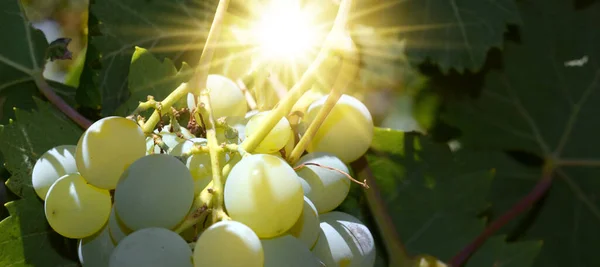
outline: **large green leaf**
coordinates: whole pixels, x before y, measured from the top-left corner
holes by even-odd
[[[387,205],[392,220],[407,250],[410,255],[427,254],[432,255],[442,260],[448,260],[482,232],[486,221],[477,215],[489,206],[486,200],[493,179],[494,169],[476,164],[477,157],[472,154],[453,153],[446,145],[436,144],[419,134],[406,134],[393,130],[377,128],[372,146],[367,158],[378,186],[383,200]],[[467,266],[492,266],[477,264],[509,261],[510,258],[520,259],[516,266],[528,266],[539,250],[540,243],[535,241],[514,243],[507,243],[500,237],[495,237],[494,242],[476,254],[478,260]],[[520,248],[526,248],[518,258],[510,252]]]
[[[390,27],[386,30],[398,32],[400,38],[406,39],[407,53],[410,59],[420,62],[430,60],[438,64],[445,73],[454,68],[461,72],[465,70],[477,71],[483,64],[489,49],[493,47],[500,47],[508,24],[518,24],[520,21],[515,0],[506,0],[484,1],[478,0],[407,0],[403,1],[365,1],[356,8],[363,21]]]
[[[600,165],[600,154],[593,144],[600,132],[596,119],[600,111],[600,32],[597,27],[600,23],[600,3],[594,3],[582,10],[575,10],[570,1],[547,1],[537,0],[519,3],[523,21],[520,44],[507,43],[503,57],[504,70],[493,72],[487,75],[484,89],[477,101],[470,103],[456,103],[451,105],[446,119],[460,128],[463,133],[461,140],[462,146],[481,149],[522,151],[532,153],[542,158],[554,168],[554,183],[539,209],[526,220],[531,224],[522,234],[523,239],[543,239],[544,247],[534,266],[597,266],[596,247],[600,246],[600,199],[596,196],[600,186],[599,171],[588,167]],[[510,203],[523,196],[533,187],[541,175],[538,169],[538,178],[531,179],[531,174],[517,175],[498,181],[491,196],[496,214],[506,210]],[[506,165],[503,172],[517,174],[523,170]]]
[[[102,97],[102,115],[113,115],[119,106],[129,98],[128,83],[129,66],[136,46],[145,47],[161,60],[165,57],[169,57],[175,62],[179,64],[184,61],[196,64],[201,53],[216,6],[216,1],[198,1],[176,0],[151,1],[147,0],[127,0],[123,1],[110,0],[106,1],[95,1],[91,7],[91,13],[99,19],[102,36],[91,37],[91,44],[96,47],[101,54],[101,61],[102,67],[96,82]]]
[[[32,112],[17,110],[15,122],[5,126],[0,126],[0,150],[6,158],[6,167],[11,174],[10,178],[7,183],[8,188],[22,198],[6,205],[11,216],[0,222],[0,265],[5,266],[77,266],[75,247],[71,242],[52,231],[45,218],[43,204],[34,191],[31,184],[31,172],[36,160],[45,152],[55,146],[66,144],[75,144],[82,132],[76,125],[46,103],[36,100],[37,110]]]

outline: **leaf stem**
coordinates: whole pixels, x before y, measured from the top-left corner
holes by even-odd
[[[53,88],[45,80],[41,71],[36,71],[32,75],[37,86],[41,93],[54,105],[62,112],[68,117],[76,123],[82,128],[85,129],[89,128],[93,123],[85,117],[79,113],[69,105],[60,97],[55,93]]]
[[[310,89],[313,82],[316,78],[316,75],[321,66],[329,56],[331,51],[335,46],[337,38],[336,37],[337,33],[342,32],[346,25],[348,16],[352,6],[352,0],[342,0],[332,28],[326,39],[322,48],[317,56],[297,83],[292,87],[288,93],[272,110],[266,117],[264,122],[258,130],[251,136],[246,139],[242,144],[243,149],[250,153],[257,147],[279,121],[290,112],[294,105],[303,94]]]
[[[596,167],[600,166],[600,160],[590,159],[561,159],[556,161],[556,165],[559,166],[579,166]]]
[[[413,262],[408,255],[401,241],[398,233],[388,212],[385,204],[381,197],[381,194],[377,184],[371,171],[365,156],[363,156],[351,164],[352,168],[357,171],[358,178],[367,181],[370,187],[370,189],[364,191],[369,209],[380,233],[383,238],[383,242],[387,252],[389,260],[389,266],[400,267],[405,267],[412,266]]]
[[[547,193],[552,183],[553,165],[547,163],[542,172],[542,177],[530,193],[523,198],[509,210],[496,220],[489,225],[478,237],[463,249],[449,261],[449,265],[455,267],[463,266],[471,255],[493,234],[520,214],[527,210]]]

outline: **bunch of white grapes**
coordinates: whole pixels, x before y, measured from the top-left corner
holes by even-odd
[[[173,123],[154,131],[154,135],[146,135],[134,120],[113,115],[97,121],[83,133],[76,145],[62,145],[52,148],[41,156],[33,168],[32,183],[36,193],[44,202],[46,219],[53,230],[67,238],[78,239],[79,261],[85,267],[160,267],[164,266],[183,267],[302,267],[374,267],[375,247],[372,234],[364,224],[351,215],[334,210],[346,199],[351,187],[348,164],[367,152],[373,136],[373,124],[370,113],[361,102],[351,96],[343,95],[321,126],[298,162],[290,165],[286,159],[302,134],[293,131],[287,118],[283,117],[251,154],[247,152],[230,170],[223,186],[224,210],[228,217],[204,228],[202,223],[197,223],[198,230],[190,240],[178,227],[195,211],[192,205],[212,180],[211,158],[207,152],[184,157],[195,145],[206,143],[206,139],[195,136],[188,130]],[[269,111],[249,111],[243,93],[232,80],[218,75],[210,75],[208,79],[211,103],[216,118],[224,118],[239,133],[233,138],[225,131],[218,131],[219,142],[241,145],[261,127]],[[323,96],[306,107],[302,123],[309,126],[328,96]],[[222,167],[237,152],[229,151],[220,159]],[[197,104],[192,95],[187,102],[193,108]],[[155,141],[156,134],[162,137],[159,146]]]

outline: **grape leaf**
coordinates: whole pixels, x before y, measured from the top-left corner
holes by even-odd
[[[184,61],[194,64],[198,61],[216,8],[216,1],[204,1],[170,0],[166,1],[132,0],[121,1],[111,0],[107,1],[97,1],[91,5],[91,12],[100,22],[101,36],[91,37],[91,43],[102,55],[100,63],[102,67],[96,82],[102,97],[102,115],[113,115],[120,105],[129,98],[128,81],[129,66],[136,46],[145,47],[160,59],[168,57],[178,64]]]
[[[31,172],[37,158],[52,147],[65,144],[75,144],[82,132],[77,126],[47,103],[36,98],[37,110],[29,112],[16,109],[16,121],[6,126],[0,126],[0,150],[6,158],[6,167],[11,174],[6,186],[21,198],[6,205],[10,213],[9,217],[0,222],[0,252],[0,266],[77,266],[75,246],[68,241],[51,230],[45,218],[42,201],[36,195],[31,185]]]
[[[434,143],[421,135],[405,133],[389,129],[377,128],[370,152],[366,156],[381,193],[382,199],[386,203],[393,222],[407,250],[410,255],[429,254],[446,261],[478,235],[485,228],[485,220],[477,217],[489,204],[485,201],[493,179],[494,172],[492,168],[488,168],[475,164],[460,152],[454,153],[446,145]],[[528,266],[526,259],[534,258],[540,245],[537,241],[513,243],[500,242],[496,241],[480,253],[478,262],[504,262],[515,256],[508,253],[521,247],[530,249],[524,252],[518,266]],[[492,266],[484,265],[470,264],[466,266]]]
[[[444,118],[460,128],[463,134],[460,140],[464,147],[492,150],[508,150],[529,152],[541,158],[553,169],[554,180],[552,187],[534,217],[534,222],[521,236],[526,239],[543,239],[544,246],[534,266],[593,266],[598,262],[595,247],[600,246],[600,234],[597,230],[600,225],[600,199],[596,196],[600,183],[598,170],[584,167],[598,164],[598,152],[589,145],[600,133],[596,118],[600,111],[600,33],[595,25],[600,25],[600,3],[594,3],[583,9],[575,10],[570,1],[547,1],[535,0],[519,4],[523,20],[520,44],[508,42],[503,55],[504,70],[489,73],[479,99],[468,103],[451,103]],[[537,180],[512,178],[496,186],[509,192],[519,192],[524,194],[535,185]],[[498,213],[507,208],[507,199],[516,200],[512,193],[507,197],[498,192],[491,196]],[[505,172],[512,172],[516,170],[509,167]]]
[[[181,68],[178,72],[173,63],[170,59],[166,58],[161,63],[154,55],[144,48],[136,47],[135,51],[132,57],[128,80],[129,84],[128,88],[131,96],[128,101],[117,110],[117,114],[123,116],[127,116],[136,109],[140,101],[146,101],[149,95],[153,96],[155,100],[160,101],[167,97],[172,91],[182,83],[188,81],[193,73],[193,69],[184,62]]]
[[[532,266],[535,259],[542,247],[542,242],[531,241],[515,243],[509,245],[504,241],[504,237],[500,236],[495,236],[491,238],[470,258],[468,266],[490,266],[515,267]]]
[[[31,108],[35,106],[31,99],[31,96],[41,97],[34,80],[42,75],[42,69],[45,63],[45,54],[48,47],[47,41],[42,32],[33,28],[21,12],[19,5],[19,1],[2,1],[0,4],[0,9],[3,13],[0,17],[0,35],[10,37],[10,40],[0,42],[0,123],[7,123],[8,119],[14,117],[13,107],[26,108]],[[64,98],[69,103],[74,103],[75,89],[71,87],[52,82],[49,82],[57,94]]]
[[[484,63],[488,50],[493,47],[500,47],[503,41],[503,36],[508,24],[520,24],[520,19],[514,0],[499,0],[491,1],[469,0],[408,0],[406,1],[365,1],[356,8],[360,14],[359,18],[369,24],[378,24],[384,27],[389,31],[397,32],[399,37],[406,40],[406,51],[409,58],[420,63],[426,60],[430,60],[438,64],[443,72],[447,73],[450,69],[454,68],[461,72],[465,70],[475,71],[479,69]]]

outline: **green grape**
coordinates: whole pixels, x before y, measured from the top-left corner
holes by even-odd
[[[132,233],[123,239],[115,248],[110,256],[109,267],[131,267],[135,266],[152,267],[169,267],[173,266],[182,267],[193,267],[191,249],[185,240],[176,233],[167,229],[156,227],[151,227],[139,230]]]
[[[113,116],[101,119],[92,124],[84,133],[80,138],[77,146],[76,157],[77,168],[86,181],[97,187],[105,189],[114,189],[123,171],[132,163],[145,155],[145,137],[143,132],[139,126],[131,120],[120,117]]]
[[[350,191],[351,181],[345,175],[337,171],[328,169],[322,167],[311,165],[307,165],[296,171],[298,175],[302,180],[303,192],[311,201],[315,206],[320,214],[336,209],[345,199]],[[349,174],[347,166],[337,157],[332,154],[321,152],[305,154],[296,164],[296,166],[306,163],[313,163],[328,167],[334,168]]]
[[[200,193],[212,180],[211,160],[209,153],[203,154],[195,154],[186,159],[186,165],[190,172],[194,180],[194,194]],[[173,156],[181,156],[185,153],[187,153],[193,148],[194,144],[205,143],[208,141],[203,138],[194,138],[184,142],[180,143],[174,147],[169,154]],[[225,162],[226,160],[225,154],[221,154],[221,162]]]
[[[65,175],[78,172],[75,159],[76,145],[62,145],[53,148],[45,152],[36,162],[32,171],[32,185],[37,195],[43,200],[45,200],[48,190],[56,180]]]
[[[171,155],[163,154],[154,154],[142,157],[129,166],[122,176],[116,188],[114,197],[116,213],[125,226],[135,231],[146,227],[162,227],[170,230],[183,220],[192,205],[194,194],[194,181],[187,167],[179,160]]]
[[[261,240],[264,253],[265,262],[264,267],[279,267],[283,266],[290,267],[321,267],[320,260],[307,248],[303,242],[290,235],[282,236],[270,239],[265,239]]]
[[[243,117],[248,109],[245,96],[242,91],[235,82],[224,76],[216,74],[210,74],[207,78],[207,83],[206,85],[209,90],[209,96],[213,115],[215,119],[222,117],[238,116]],[[191,93],[188,93],[187,100],[188,108],[191,110],[196,108],[197,101]]]
[[[307,152],[328,152],[334,154],[344,162],[349,163],[355,161],[367,151],[371,144],[373,138],[374,124],[370,113],[366,106],[357,99],[348,95],[342,95],[324,121],[307,147]],[[323,96],[318,100],[311,104],[305,117],[307,126],[315,119],[318,113],[323,107],[328,96]]]
[[[320,215],[320,224],[321,232],[313,251],[318,258],[324,262],[326,266],[366,267],[372,267],[375,265],[376,251],[373,237],[368,228],[356,218],[346,213],[334,211]]]
[[[196,138],[187,128],[181,127],[179,132],[183,138],[181,138],[174,132],[170,132],[171,125],[169,124],[164,126],[160,132],[157,129],[153,132],[160,135],[163,142],[169,147],[169,151],[165,151],[167,154],[171,150],[178,144],[183,142],[187,139]],[[161,154],[161,148],[154,143],[154,137],[150,136],[146,138],[146,154]]]
[[[313,248],[319,236],[320,230],[320,224],[318,212],[316,208],[312,202],[305,196],[303,209],[300,218],[288,232],[290,234],[295,237],[302,242],[309,248]]]
[[[274,156],[265,154],[254,154],[243,158],[232,168],[225,183],[224,198],[226,208],[231,218],[247,225],[261,238],[268,238],[280,235],[289,230],[295,223],[301,215],[303,204],[303,196],[302,187],[293,169],[283,160]]]
[[[108,266],[109,259],[112,252],[115,246],[110,236],[107,224],[102,230],[94,235],[85,238],[78,241],[78,258],[83,267],[104,267]]]
[[[49,189],[44,204],[45,214],[48,222],[53,229],[61,235],[70,238],[78,239],[90,236],[101,230],[108,220],[110,214],[111,204],[111,199],[109,191],[95,187],[87,183],[79,173],[72,173],[64,176],[58,179]]]
[[[261,142],[254,151],[256,153],[261,153],[268,154],[276,152],[284,148],[292,135],[292,130],[287,118],[283,117],[273,128]],[[263,125],[266,117],[271,111],[263,111],[251,117],[246,126],[245,133],[247,139],[249,137]]]
[[[112,240],[115,245],[119,243],[121,240],[127,236],[127,234],[133,232],[131,229],[129,229],[120,222],[115,212],[115,207],[113,206],[111,210],[111,212],[108,223],[108,227],[110,236]]]
[[[236,267],[240,266],[249,267],[264,267],[264,254],[260,239],[249,227],[240,222],[227,220],[228,221],[220,221],[212,225],[201,234],[196,242],[193,255],[194,267],[206,267],[210,266],[219,267]]]

